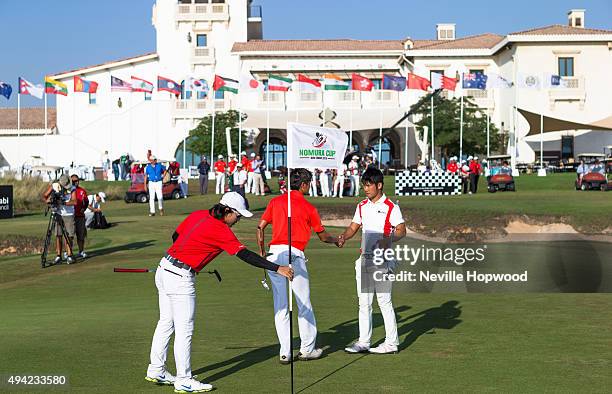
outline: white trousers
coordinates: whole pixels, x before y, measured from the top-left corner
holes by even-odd
[[[391,291],[392,289],[392,282],[388,281],[384,282],[374,282],[372,287],[371,292],[362,292],[361,271],[361,257],[355,263],[357,291],[359,306],[359,311],[358,315],[359,321],[359,342],[365,344],[369,345],[371,340],[372,330],[372,305],[375,292],[376,294],[377,302],[383,317],[385,329],[385,342],[389,344],[399,345],[396,318],[392,303]]]
[[[298,309],[298,324],[301,341],[300,351],[304,353],[314,351],[317,333],[316,322],[310,299],[309,279],[304,255],[300,250],[293,248],[292,265],[294,272],[294,278],[292,282],[292,289]],[[272,286],[273,293],[275,325],[280,345],[279,356],[291,356],[290,322],[289,317],[287,279],[276,272],[268,271]],[[272,245],[269,252],[273,254],[266,259],[280,265],[288,265],[288,245]]]
[[[157,196],[158,202],[158,206],[159,210],[163,210],[163,202],[162,181],[152,182],[154,181],[149,181],[148,183],[149,199],[149,203],[150,213],[155,214],[155,196]]]
[[[224,194],[225,190],[225,173],[217,172],[216,173],[216,180],[215,193],[218,194]]]
[[[316,178],[314,175],[311,181],[309,192],[309,196],[313,197],[317,197],[318,195],[316,180]]]
[[[343,198],[344,178],[344,176],[337,176],[335,181],[334,182],[334,188],[333,186],[334,192],[333,197],[338,197]]]
[[[263,177],[262,177],[261,173],[253,173],[252,192],[253,194],[258,195],[264,195],[265,193]]]
[[[319,177],[322,191],[322,196],[325,197],[329,197],[331,196],[330,192],[329,183],[329,178],[327,173],[322,172]]]
[[[359,175],[351,175],[351,188],[352,190],[351,195],[355,196],[359,196],[359,190],[360,186],[359,181]]]
[[[163,257],[156,272],[155,279],[159,297],[159,320],[153,336],[148,371],[150,377],[165,370],[166,357],[170,338],[175,333],[174,346],[174,355],[176,366],[176,374],[177,380],[182,380],[192,378],[191,371],[190,355],[194,323],[196,294],[195,289],[195,275],[185,270],[175,267]]]
[[[247,172],[247,180],[246,189],[246,193],[251,193],[254,186],[253,184],[254,176],[254,172]]]

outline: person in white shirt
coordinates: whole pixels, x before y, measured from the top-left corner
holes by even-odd
[[[108,180],[108,172],[110,168],[110,164],[111,165],[109,156],[108,151],[104,151],[104,153],[101,157],[101,164],[103,171],[103,178],[104,180]]]
[[[392,242],[398,241],[406,235],[406,227],[399,207],[386,197],[383,192],[384,178],[381,170],[370,168],[363,173],[362,182],[363,188],[367,198],[359,203],[352,222],[338,238],[338,246],[342,247],[346,241],[352,238],[361,227],[362,231],[361,257],[355,262],[358,301],[359,299],[359,339],[344,349],[349,353],[358,353],[367,352],[380,354],[397,353],[399,342],[396,320],[391,297],[392,281],[376,281],[374,272],[388,273],[393,271],[394,260],[384,262],[380,265],[376,265],[373,258],[376,249],[383,249],[392,248]],[[370,349],[370,343],[372,332],[372,306],[374,293],[383,317],[386,336],[384,342],[376,347]]]
[[[323,197],[330,197],[331,195],[329,184],[329,175],[327,170],[321,168],[319,176],[322,194]]]
[[[248,177],[247,173],[244,169],[242,163],[238,163],[234,172],[233,177],[233,191],[238,192],[241,196],[245,197],[245,189],[247,182]]]
[[[309,196],[314,197],[318,197],[317,178],[317,171],[316,167],[308,170],[310,171],[312,176],[310,186],[309,192]]]
[[[97,194],[88,196],[88,207],[85,212],[86,227],[91,228],[92,223],[94,219],[95,212],[102,212],[101,207],[101,203],[105,203],[106,196],[104,192],[98,192]]]
[[[341,164],[339,168],[337,170],[337,174],[333,187],[333,197],[338,197],[343,198],[343,192],[344,186],[345,174],[347,170],[347,166],[345,164]]]
[[[252,193],[253,189],[254,175],[254,163],[256,159],[256,155],[253,151],[250,155],[249,165],[247,169],[246,167],[245,169],[247,173],[247,176],[246,193]]]
[[[349,194],[352,196],[359,196],[359,156],[354,155],[348,165],[348,171],[350,176],[351,182],[351,188]]]

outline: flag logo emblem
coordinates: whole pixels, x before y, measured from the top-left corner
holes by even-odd
[[[528,76],[525,81],[526,86],[531,87],[533,87],[537,85],[537,79],[533,76]]]
[[[314,139],[312,144],[314,148],[320,148],[324,146],[327,141],[327,137],[322,133],[317,132]]]

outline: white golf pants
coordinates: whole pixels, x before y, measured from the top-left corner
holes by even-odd
[[[220,172],[216,172],[216,180],[215,193],[218,194],[224,194],[225,190],[225,173]]]
[[[322,172],[319,177],[321,186],[322,196],[325,197],[330,197],[329,182],[328,174]]]
[[[343,198],[344,180],[344,176],[337,176],[333,186],[334,192],[333,197],[338,197]]]
[[[253,173],[253,174],[252,194],[259,195],[264,195],[265,193],[265,187],[262,175],[261,173]]]
[[[352,189],[351,195],[355,196],[359,196],[359,190],[360,186],[359,181],[360,178],[359,175],[351,175],[351,179]]]
[[[298,309],[298,324],[301,341],[300,351],[304,353],[314,351],[317,333],[316,322],[310,299],[309,279],[306,264],[306,260],[302,251],[292,248],[292,266],[294,270],[294,278],[292,282],[292,289]],[[275,325],[280,345],[280,356],[290,356],[291,352],[290,323],[289,317],[287,279],[276,272],[268,271],[272,286],[274,303]],[[271,245],[269,251],[272,255],[266,258],[279,265],[288,265],[288,245]]]
[[[399,343],[395,313],[393,307],[391,294],[392,286],[392,282],[388,281],[384,282],[374,282],[373,288],[373,292],[362,292],[361,273],[361,257],[355,263],[357,291],[359,306],[359,342],[369,345],[371,340],[372,330],[372,305],[375,292],[376,294],[377,302],[383,317],[386,337],[384,342],[397,346]]]
[[[155,214],[155,196],[157,196],[158,202],[158,206],[159,210],[163,210],[163,194],[162,189],[163,185],[161,181],[154,182],[149,180],[148,185],[149,199],[149,203],[150,213]]]
[[[175,333],[174,346],[174,355],[176,366],[176,380],[188,379],[192,377],[191,372],[190,355],[194,322],[196,294],[195,289],[195,275],[183,269],[175,267],[163,257],[156,272],[155,281],[158,291],[160,317],[153,337],[150,355],[150,363],[148,369],[149,376],[154,376],[164,370],[170,337]]]
[[[309,192],[309,196],[314,197],[318,197],[318,192],[317,187],[316,178],[314,175],[311,181]]]
[[[247,178],[246,193],[251,193],[253,189],[254,173],[255,172],[248,172],[247,174]]]

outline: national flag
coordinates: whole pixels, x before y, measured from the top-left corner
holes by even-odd
[[[43,99],[44,88],[40,85],[35,85],[24,79],[20,77],[19,80],[19,94],[26,94],[31,95],[39,99]]]
[[[50,94],[58,94],[62,95],[67,96],[68,92],[67,85],[59,81],[53,79],[49,77],[45,77],[45,93]]]
[[[188,90],[194,92],[203,93],[204,95],[208,95],[209,90],[209,86],[206,80],[204,79],[197,79],[193,77],[188,77],[185,83],[185,90]]]
[[[293,81],[291,78],[270,74],[268,81],[268,90],[273,91],[288,91]]]
[[[0,95],[1,95],[7,98],[5,99],[10,99],[11,94],[12,92],[12,88],[10,84],[5,83],[2,81],[0,81]]]
[[[324,74],[324,90],[349,90],[349,83],[343,80],[340,76],[333,74]]]
[[[131,83],[132,91],[135,92],[141,92],[152,93],[154,88],[154,84],[150,82],[140,78],[133,76],[131,76]]]
[[[542,84],[544,89],[553,89],[562,87],[566,87],[566,82],[563,81],[559,75],[550,74],[546,73],[543,77],[543,84]]]
[[[457,79],[444,76],[440,73],[431,73],[431,85],[434,90],[445,89],[454,91],[457,83]]]
[[[542,84],[541,83],[541,76],[536,74],[522,73],[517,73],[517,84],[519,88],[528,89],[540,89]]]
[[[427,91],[429,87],[431,84],[429,80],[425,78],[412,73],[409,73],[407,79],[407,89],[414,89]]]
[[[287,159],[289,168],[337,168],[341,166],[344,158],[348,143],[348,134],[343,130],[332,128],[320,127],[289,122],[287,124]]]
[[[253,78],[251,74],[242,74],[241,77],[239,89],[243,92],[255,92],[262,91],[264,87],[262,83],[254,78]]]
[[[488,77],[486,83],[486,89],[501,88],[511,88],[513,85],[513,83],[507,79],[497,74],[493,73],[490,73],[486,76]]]
[[[404,91],[407,85],[406,78],[399,76],[393,76],[385,74],[383,76],[383,89],[388,90],[400,91]]]
[[[369,79],[360,75],[353,73],[352,76],[352,89],[354,90],[365,91],[370,91],[374,88],[374,83]]]
[[[112,76],[111,77],[111,92],[114,91],[124,91],[131,92],[132,90],[132,85],[128,82],[116,77]]]
[[[307,77],[302,74],[298,74],[297,80],[293,82],[292,86],[292,90],[305,91],[319,92],[321,88],[321,83],[318,81]]]
[[[237,94],[239,89],[239,82],[233,79],[221,77],[222,76],[215,75],[213,86],[213,90],[218,91],[227,91],[232,93]]]
[[[77,76],[73,76],[73,90],[74,92],[78,92],[95,93],[97,92],[98,83],[93,81],[88,81],[81,78]]]
[[[178,96],[181,94],[181,85],[176,82],[175,81],[168,78],[164,77],[158,75],[157,81],[158,85],[157,91],[166,91]]]
[[[465,89],[482,89],[482,90],[486,89],[487,81],[488,77],[482,73],[464,73],[462,80],[462,87]]]

